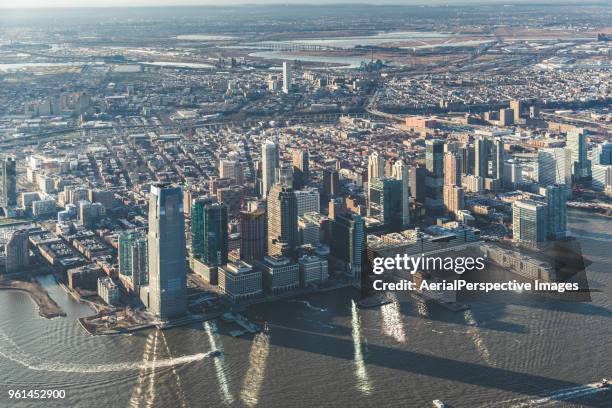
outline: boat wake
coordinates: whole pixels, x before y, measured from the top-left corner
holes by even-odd
[[[312,305],[309,301],[301,300],[290,300],[287,302],[294,303],[301,303],[305,305],[309,309],[321,312],[326,312],[327,310],[328,309],[320,308],[316,307]]]
[[[143,370],[150,370],[180,365],[203,360],[211,355],[212,352],[200,353],[171,358],[150,361],[146,360],[135,362],[129,362],[102,364],[85,364],[54,362],[46,361],[23,352],[5,333],[0,332],[0,356],[19,364],[31,370],[38,371],[60,372],[71,373],[88,373],[117,372]]]

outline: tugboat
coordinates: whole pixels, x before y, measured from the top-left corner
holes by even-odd
[[[432,403],[435,408],[447,408],[447,407],[444,402],[438,399],[434,400],[433,399]]]
[[[610,382],[607,378],[603,378],[598,386],[600,388],[608,388],[610,386]]]

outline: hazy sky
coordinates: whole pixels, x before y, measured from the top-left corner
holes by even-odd
[[[378,4],[449,4],[453,3],[457,4],[476,3],[522,3],[529,2],[529,0],[385,0],[381,1],[363,0],[0,0],[0,8],[30,8],[53,7],[109,7],[132,6],[156,6],[179,5],[219,5],[242,4],[304,4],[347,3]],[[553,2],[556,0],[540,0],[536,3],[548,3]]]

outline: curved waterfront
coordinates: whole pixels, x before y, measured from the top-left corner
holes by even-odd
[[[93,313],[87,306],[74,302],[49,276],[40,281],[68,316],[49,320],[40,318],[26,293],[0,292],[0,385],[5,403],[8,388],[65,388],[68,401],[53,401],[44,406],[105,407],[285,406],[288,400],[304,406],[322,406],[327,400],[330,406],[427,406],[437,397],[457,407],[498,406],[543,406],[559,400],[558,406],[608,406],[612,393],[596,388],[593,383],[612,374],[612,361],[607,344],[612,336],[610,286],[611,282],[610,218],[570,210],[569,226],[580,233],[580,242],[586,257],[593,262],[586,271],[592,290],[592,303],[576,303],[512,293],[471,303],[471,310],[456,314],[398,293],[395,302],[377,309],[359,309],[353,306],[358,294],[352,288],[313,295],[302,299],[254,306],[246,314],[250,319],[269,322],[270,332],[243,338],[232,338],[221,321],[163,331],[143,331],[130,336],[89,336],[75,319]],[[29,402],[21,401],[14,406],[30,406]]]

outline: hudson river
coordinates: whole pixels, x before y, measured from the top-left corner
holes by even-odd
[[[0,291],[0,407],[18,406],[73,407],[247,407],[329,406],[430,407],[432,399],[440,399],[455,407],[520,407],[527,406],[612,407],[612,390],[598,389],[594,383],[612,375],[612,298],[609,293],[612,281],[612,219],[570,210],[570,228],[581,244],[586,258],[593,262],[587,269],[588,283],[594,291],[591,303],[568,302],[518,293],[489,296],[471,302],[471,310],[455,313],[398,294],[396,302],[377,309],[356,309],[357,292],[349,289],[253,307],[247,313],[248,318],[269,323],[270,333],[233,339],[222,322],[212,322],[163,331],[143,331],[132,335],[91,337],[82,330],[75,318],[93,313],[89,307],[73,302],[49,276],[39,279],[69,316],[48,320],[39,317],[32,301],[25,293]],[[65,389],[66,400],[44,401],[8,400],[8,389],[44,389]]]

